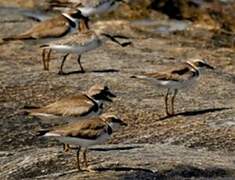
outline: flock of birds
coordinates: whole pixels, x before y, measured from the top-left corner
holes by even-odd
[[[66,97],[55,102],[42,107],[25,107],[25,111],[27,115],[36,116],[43,118],[60,118],[73,117],[73,121],[61,126],[48,129],[39,129],[37,136],[52,137],[63,143],[65,151],[76,148],[77,152],[77,168],[81,171],[80,161],[79,157],[81,148],[84,148],[83,155],[85,166],[88,167],[86,156],[87,148],[90,146],[103,143],[109,139],[114,131],[116,131],[119,127],[128,125],[125,122],[113,114],[103,113],[103,104],[108,101],[110,103],[115,96],[108,87],[99,84],[95,84],[88,90],[75,96]],[[42,60],[44,69],[49,71],[49,66],[50,56],[52,51],[65,54],[59,72],[60,75],[66,74],[63,70],[63,66],[66,59],[69,54],[73,53],[78,55],[78,63],[82,72],[85,72],[80,60],[82,54],[88,52],[101,46],[106,40],[110,40],[124,47],[132,42],[120,43],[116,38],[128,38],[120,35],[115,36],[102,32],[96,32],[89,28],[89,16],[106,12],[114,9],[122,0],[69,0],[74,3],[78,3],[77,7],[68,10],[55,17],[46,20],[39,23],[27,31],[23,33],[9,37],[4,38],[3,41],[22,40],[33,40],[41,43],[42,53]],[[140,75],[135,75],[131,78],[143,79],[151,82],[157,86],[161,86],[166,88],[167,92],[165,96],[165,111],[167,116],[172,116],[175,114],[174,103],[178,90],[188,87],[194,84],[200,75],[203,69],[215,69],[203,59],[191,59],[178,66],[171,67],[165,71],[147,73]],[[61,0],[55,1],[62,3]],[[172,94],[171,98],[168,97]]]

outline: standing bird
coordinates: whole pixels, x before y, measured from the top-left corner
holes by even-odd
[[[84,148],[83,155],[85,166],[87,169],[88,165],[86,155],[88,147],[93,146],[91,145],[101,144],[107,141],[111,136],[113,132],[113,131],[117,130],[120,126],[127,126],[127,124],[120,119],[113,115],[104,115],[102,116],[88,119],[84,119],[67,125],[55,128],[51,130],[39,130],[38,132],[38,136],[48,137],[52,137],[56,139],[65,144],[76,146],[77,152],[77,167],[79,171],[81,170],[80,161],[79,157],[81,148]]]
[[[204,60],[200,59],[192,59],[181,65],[177,66],[175,66],[165,71],[160,72],[146,73],[144,75],[136,76],[131,76],[134,78],[144,79],[150,81],[156,85],[159,85],[163,87],[167,88],[167,92],[165,96],[165,109],[167,116],[171,116],[175,114],[174,108],[174,104],[175,98],[179,89],[182,89],[187,87],[192,86],[199,77],[203,69],[215,69]],[[171,99],[171,111],[169,111],[168,104],[168,97],[172,91],[173,95]]]
[[[115,39],[115,37],[128,39],[127,37],[121,36],[114,36],[104,33],[97,33],[93,31],[89,30],[87,30],[83,32],[79,32],[72,34],[61,40],[50,42],[52,43],[42,45],[41,47],[44,51],[48,48],[50,53],[52,49],[53,50],[60,53],[65,53],[65,57],[64,55],[60,68],[58,75],[62,75],[67,74],[63,71],[63,67],[67,57],[70,53],[78,54],[78,58],[77,61],[83,74],[85,71],[81,64],[81,55],[84,53],[88,52],[97,48],[101,46],[108,40],[110,40],[118,44],[123,47],[124,47],[130,44],[131,42],[120,43],[120,42]],[[49,70],[49,64],[50,58],[43,58],[43,62],[44,70]]]
[[[5,38],[3,38],[3,41],[24,40],[33,40],[38,42],[43,43],[57,39],[62,38],[67,35],[78,31],[80,32],[84,30],[85,29],[89,29],[88,23],[89,19],[81,14],[80,10],[72,10],[72,9],[66,13],[62,13],[62,14],[50,19],[41,22],[37,24],[27,31],[23,33]],[[44,48],[42,52],[42,56],[43,64],[45,58],[50,59],[51,51],[51,49],[47,52]],[[47,67],[44,63],[44,68]]]
[[[123,0],[51,0],[51,6],[56,9],[60,9],[64,7],[71,7],[76,8],[80,10],[84,16],[88,17],[96,15],[98,15],[110,12],[114,10],[118,7],[121,2],[123,3],[127,3]]]
[[[110,90],[107,86],[99,85],[100,84],[95,84],[85,93],[80,94],[73,96],[63,98],[53,103],[47,105],[43,107],[29,109],[30,107],[26,108],[25,106],[24,111],[26,111],[28,115],[37,116],[43,118],[43,117],[47,118],[66,117],[74,116],[77,117],[81,117],[86,118],[100,115],[102,113],[103,109],[103,102],[105,101],[112,102],[112,97],[116,97]]]

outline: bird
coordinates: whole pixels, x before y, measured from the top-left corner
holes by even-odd
[[[175,98],[178,92],[178,90],[186,88],[193,85],[200,76],[200,75],[204,69],[214,69],[214,67],[208,64],[206,60],[202,59],[190,59],[182,64],[176,65],[175,65],[164,71],[147,73],[142,74],[144,75],[132,76],[132,78],[143,79],[152,82],[153,84],[157,86],[161,86],[167,89],[167,92],[164,99],[165,101],[165,111],[167,116],[171,116],[175,115],[174,104]],[[171,93],[173,93],[171,99],[171,111],[169,110],[168,105],[168,99]]]
[[[80,10],[75,9],[70,9],[69,11],[61,14],[55,17],[41,22],[37,24],[30,29],[23,33],[17,34],[19,35],[14,35],[9,37],[3,38],[3,42],[18,40],[29,41],[35,41],[39,43],[46,43],[52,41],[56,39],[60,39],[71,33],[84,31],[82,30],[87,29],[89,29],[89,18],[86,17],[81,14]],[[44,58],[50,59],[51,54],[51,50],[50,49],[47,53],[43,48],[42,55],[42,62],[45,63]],[[45,65],[44,63],[44,67],[48,67]]]
[[[112,102],[112,98],[116,97],[116,95],[112,93],[110,89],[106,86],[98,84],[94,84],[96,85],[91,86],[89,90],[86,92],[75,95],[62,98],[54,102],[42,107],[34,107],[26,106],[21,110],[25,112],[24,114],[34,116],[45,119],[54,119],[60,117],[75,117],[86,118],[94,116],[97,116],[101,114],[103,110],[103,105],[104,101]]]
[[[37,24],[25,32],[15,35],[4,38],[3,37],[3,41],[24,40],[44,40],[45,42],[56,39],[57,38],[61,38],[70,33],[77,31],[82,25],[84,26],[88,28],[89,28],[88,23],[89,19],[88,18],[83,16],[79,10],[75,9],[76,10],[72,9],[67,12],[65,12],[59,15],[41,22]],[[81,25],[82,24],[79,23],[84,23]]]
[[[63,71],[63,67],[66,60],[69,54],[73,53],[78,55],[77,63],[79,64],[81,71],[79,72],[84,73],[85,71],[81,64],[81,55],[85,53],[95,49],[103,45],[107,40],[111,40],[113,42],[118,44],[123,47],[127,46],[127,45],[131,44],[131,42],[127,42],[121,43],[115,38],[121,38],[128,39],[128,37],[123,36],[119,35],[113,36],[104,32],[95,31],[87,29],[81,32],[74,33],[60,40],[51,42],[51,43],[41,45],[40,48],[42,48],[44,52],[48,48],[50,53],[53,50],[59,53],[65,53],[58,73],[59,75],[63,75],[68,74]],[[44,70],[49,70],[49,66],[50,58],[43,58],[43,62]]]
[[[64,7],[71,7],[76,8],[80,10],[84,16],[88,17],[96,15],[98,15],[113,11],[114,10],[118,7],[120,3],[126,3],[126,1],[122,0],[52,0],[51,3],[52,8],[55,9],[60,9]]]
[[[127,124],[119,118],[117,116],[110,114],[103,114],[102,116],[90,118],[91,119],[85,119],[78,121],[63,126],[52,128],[54,129],[42,129],[37,131],[37,136],[50,137],[52,137],[56,139],[65,144],[75,146],[75,148],[68,146],[68,148],[77,150],[77,165],[78,171],[81,171],[80,160],[79,158],[80,154],[81,148],[84,148],[83,154],[84,164],[85,162],[85,167],[88,168],[88,165],[86,156],[88,147],[98,144],[101,144],[107,141],[111,137],[112,133],[122,126],[127,126]]]

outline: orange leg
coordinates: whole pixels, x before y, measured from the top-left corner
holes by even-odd
[[[169,88],[167,91],[167,94],[165,96],[165,111],[168,117],[169,116],[171,115],[168,110],[168,98],[170,90]]]
[[[63,144],[63,148],[64,152],[68,152],[70,149],[69,145],[67,144]]]
[[[77,150],[77,165],[78,171],[81,171],[80,162],[79,156],[80,154],[80,149],[82,148],[78,147]]]
[[[43,49],[42,52],[42,61],[44,70],[48,70],[46,68],[46,62],[44,61],[46,61],[45,57],[46,59],[45,55],[46,57],[46,49]]]
[[[175,98],[178,92],[177,88],[176,90],[175,88],[173,96],[171,100],[171,107],[172,105],[171,110],[171,115],[174,115],[175,113],[174,108],[174,104]]]
[[[80,67],[82,73],[86,72],[84,70],[84,69],[81,64],[81,55],[79,55],[77,60]]]
[[[66,73],[63,71],[63,67],[67,57],[69,54],[68,52],[63,58],[60,68],[60,69],[58,73],[60,75],[64,75]]]
[[[83,157],[85,166],[87,168],[88,167],[87,156],[86,158],[87,149],[85,149],[83,153]]]
[[[50,58],[52,50],[50,48],[47,55],[46,66],[47,70],[49,70],[49,66]]]

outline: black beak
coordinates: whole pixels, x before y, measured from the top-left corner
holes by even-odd
[[[121,43],[119,44],[123,47],[125,47],[132,44],[132,42],[126,42],[125,43]]]
[[[115,38],[129,39],[129,38],[124,36],[118,35],[113,36],[105,33],[103,33],[101,34],[108,38],[115,43],[123,47],[127,46],[133,43],[129,41],[130,42],[121,43],[116,39]]]
[[[109,102],[113,102],[113,100],[109,97],[105,95],[104,95],[100,98],[103,100]]]
[[[115,35],[112,37],[116,38],[125,39],[131,39],[129,37],[121,35]]]
[[[107,96],[114,98],[117,96],[110,91],[107,91],[105,92]]]
[[[119,120],[121,121],[121,124],[120,125],[125,127],[129,125],[123,121]]]
[[[208,64],[206,64],[206,66],[209,70],[210,69],[214,70],[215,68],[212,66]]]
[[[115,98],[117,96],[111,92],[112,91],[107,90],[101,93],[103,94],[100,95],[100,99],[101,99],[108,102],[113,102],[112,98]]]

